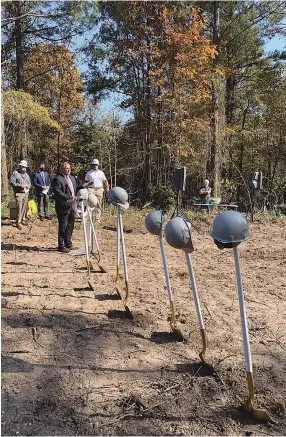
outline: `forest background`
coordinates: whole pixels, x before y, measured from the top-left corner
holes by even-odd
[[[286,1],[251,1],[179,1],[175,2],[153,1],[109,1],[105,2],[87,1],[2,1],[2,149],[2,196],[9,196],[9,176],[21,159],[28,160],[30,173],[36,170],[39,162],[44,161],[50,173],[55,175],[62,160],[69,160],[74,174],[83,175],[94,157],[99,157],[111,186],[120,185],[128,191],[132,205],[140,206],[152,201],[154,206],[164,208],[172,203],[171,177],[176,166],[187,166],[187,184],[183,199],[187,203],[196,196],[204,178],[210,179],[214,194],[225,202],[237,202],[243,211],[248,201],[251,176],[254,171],[262,171],[264,176],[264,191],[274,203],[286,203],[286,52],[284,43],[277,49],[265,54],[264,43],[275,36],[285,41]],[[107,116],[100,103],[114,93],[121,97],[119,106],[125,116],[115,109]]]

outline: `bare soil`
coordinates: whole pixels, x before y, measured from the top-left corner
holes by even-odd
[[[2,435],[270,435],[286,435],[286,333],[285,302],[286,280],[285,220],[250,224],[251,240],[239,246],[254,369],[255,405],[267,410],[276,424],[261,424],[239,408],[248,395],[243,355],[239,310],[232,250],[219,251],[208,234],[213,217],[195,222],[201,233],[193,232],[195,251],[191,254],[207,332],[207,359],[217,371],[213,375],[199,364],[201,342],[184,254],[165,244],[178,323],[187,341],[181,342],[169,331],[169,306],[158,240],[145,231],[144,215],[128,211],[123,218],[131,295],[128,303],[134,317],[130,319],[115,291],[115,244],[114,217],[106,216],[104,226],[97,231],[102,254],[102,264],[108,273],[100,273],[95,262],[91,277],[94,291],[88,285],[84,258],[57,253],[57,219],[41,222],[37,219],[19,231],[6,219],[2,226]],[[83,247],[81,223],[76,221],[73,243],[75,247]]]

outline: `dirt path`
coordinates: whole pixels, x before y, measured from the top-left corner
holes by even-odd
[[[143,219],[129,215],[122,219],[134,231],[125,234],[131,296],[129,304],[134,316],[133,320],[126,317],[122,301],[118,300],[114,287],[115,265],[115,234],[113,230],[100,229],[98,235],[102,253],[102,262],[108,273],[104,274],[97,272],[92,274],[95,291],[88,289],[84,258],[56,252],[57,222],[36,222],[20,231],[4,221],[2,230],[2,435],[253,435],[286,435],[285,407],[286,391],[286,307],[285,303],[286,277],[285,221],[251,225],[252,239],[239,246],[254,368],[256,405],[267,409],[278,424],[259,424],[238,409],[240,402],[246,400],[247,389],[242,352],[239,312],[232,250],[219,251],[208,235],[211,219],[199,224],[202,234],[193,233],[195,251],[192,256],[206,327],[208,344],[207,357],[217,371],[217,376],[210,375],[198,367],[198,356],[201,346],[184,254],[166,245],[166,249],[179,325],[187,339],[185,343],[175,341],[169,330],[169,307],[157,238],[145,232]],[[74,246],[83,246],[80,223],[76,223]],[[106,224],[114,227],[114,218],[107,218]]]

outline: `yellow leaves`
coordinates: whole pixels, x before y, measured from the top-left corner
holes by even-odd
[[[72,119],[75,109],[83,109],[83,99],[82,92],[84,88],[80,76],[79,72],[73,62],[73,56],[65,46],[60,46],[40,43],[34,46],[31,54],[25,62],[24,67],[26,82],[26,90],[35,97],[40,104],[49,108],[50,114],[56,118],[60,107],[62,115],[61,118]],[[59,106],[59,99],[61,101]]]
[[[209,92],[202,92],[200,98],[201,96],[201,100],[206,100],[210,99],[211,95],[211,93]]]
[[[225,69],[222,67],[218,67],[220,66],[216,67],[215,72],[216,74],[222,77],[225,77]]]
[[[47,108],[43,107],[34,101],[31,95],[22,91],[7,91],[3,93],[3,105],[5,118],[12,120],[12,121],[16,119],[20,121],[23,121],[32,123],[36,123],[41,126],[46,126],[59,131],[59,126],[57,122],[52,119],[49,115]]]

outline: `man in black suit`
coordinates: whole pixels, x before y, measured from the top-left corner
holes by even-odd
[[[73,231],[75,218],[75,211],[74,204],[77,199],[76,195],[77,185],[75,178],[70,175],[70,165],[68,162],[64,162],[62,166],[61,171],[53,180],[53,188],[55,200],[55,207],[58,220],[58,252],[68,253],[72,248],[72,241],[71,239]]]

